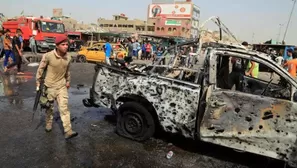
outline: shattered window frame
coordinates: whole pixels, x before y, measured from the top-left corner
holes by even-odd
[[[273,73],[277,75],[285,81],[282,81],[282,83],[286,83],[287,86],[283,86],[283,90],[289,90],[290,93],[285,95],[289,95],[289,96],[285,98],[277,97],[272,97],[275,95],[270,96],[266,95],[261,95],[261,96],[279,99],[293,101],[293,95],[296,88],[294,90],[294,84],[291,83],[291,81],[285,78],[285,74],[286,76],[287,74],[280,72],[276,71],[273,67],[277,68],[277,66],[268,62],[262,62],[256,58],[252,56],[247,54],[229,55],[225,53],[226,54],[215,54],[215,58],[217,62],[218,61],[220,57],[230,57],[228,58],[229,62],[229,74],[228,72],[229,76],[232,71],[232,65],[230,62],[232,57],[240,58],[242,60],[249,61],[253,61],[259,64],[260,67],[260,64],[264,65],[265,67],[270,69]],[[224,88],[218,87],[218,83],[219,83],[217,75],[219,66],[217,64],[216,66],[216,70],[211,74],[215,74],[215,90],[228,90],[232,91],[237,92],[248,94],[254,94],[249,92],[248,92],[245,90],[240,90],[242,91],[237,90],[233,90],[228,88]],[[268,86],[269,81],[264,80],[262,79],[250,77],[246,77],[249,78],[251,78],[258,81],[258,82],[262,82],[267,83]],[[282,87],[281,83],[280,85],[281,80],[280,78],[279,83],[273,83],[271,82],[273,85],[277,85],[278,87]],[[248,65],[245,63],[244,63],[241,65],[245,67]],[[209,53],[209,56],[213,54]],[[260,68],[259,70],[259,75],[260,73]],[[244,57],[241,55],[245,55]]]

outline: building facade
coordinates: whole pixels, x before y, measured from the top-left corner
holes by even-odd
[[[97,21],[97,23],[100,27],[109,32],[119,32],[132,33],[149,34],[153,34],[155,30],[155,29],[154,25],[149,23],[146,21],[136,19],[132,20],[129,20],[129,18],[123,14],[119,14],[121,15],[113,15],[113,19],[112,20],[108,20],[103,18],[99,18]]]
[[[199,7],[194,4],[189,0],[185,1],[180,1],[172,3],[160,3],[150,4],[148,7],[148,21],[154,25],[155,29],[155,34],[161,36],[172,36],[188,38],[195,38],[198,36],[199,30],[200,11]]]

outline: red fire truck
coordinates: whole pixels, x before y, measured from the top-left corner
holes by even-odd
[[[23,33],[24,47],[29,47],[29,40],[34,34],[36,40],[38,53],[39,52],[45,52],[51,50],[55,48],[55,38],[58,36],[66,35],[64,24],[60,21],[48,19],[43,18],[42,16],[38,18],[39,17],[26,17],[22,16],[17,18],[9,19],[7,21],[3,22],[3,25],[2,25],[4,29],[9,29],[11,32],[12,37],[16,31],[17,28],[21,29]]]

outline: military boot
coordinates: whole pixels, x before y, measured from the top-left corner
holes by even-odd
[[[65,139],[68,140],[77,136],[78,134],[78,133],[73,131],[69,131],[65,133]]]
[[[51,132],[52,130],[52,123],[46,123],[45,131],[47,132]]]

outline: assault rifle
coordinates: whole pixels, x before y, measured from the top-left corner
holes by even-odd
[[[47,68],[45,68],[42,74],[40,81],[40,85],[38,90],[37,91],[35,98],[35,100],[33,108],[33,112],[32,121],[33,121],[36,110],[37,112],[38,104],[40,104],[40,99],[42,95],[43,97],[44,93],[43,93],[45,90],[44,86],[45,88],[44,82],[46,74]],[[42,109],[42,106],[41,107]]]

